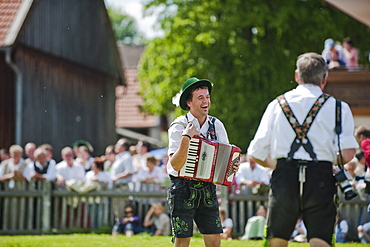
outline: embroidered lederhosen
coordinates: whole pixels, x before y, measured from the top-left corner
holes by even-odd
[[[302,124],[299,123],[288,103],[284,95],[277,96],[277,99],[283,112],[294,131],[296,135],[294,140],[291,145],[290,152],[288,153],[287,162],[292,161],[295,153],[301,146],[304,148],[314,162],[318,162],[317,157],[314,151],[312,144],[308,138],[307,134],[313,122],[319,111],[330,95],[323,93],[325,94],[320,95],[311,108]],[[303,210],[303,185],[306,180],[306,170],[307,166],[302,163],[299,167],[298,180],[300,183],[300,194],[301,206]]]
[[[192,233],[190,225],[192,225],[192,219],[188,217],[183,218],[184,215],[189,215],[188,211],[199,210],[206,210],[207,213],[214,212],[209,220],[214,221],[214,224],[210,224],[200,217],[205,214],[204,211],[199,211],[197,218],[200,225],[198,225],[199,229],[207,232],[209,231],[213,234],[222,232],[221,222],[219,217],[216,191],[216,187],[213,183],[196,180],[174,177],[171,176],[171,184],[167,191],[167,198],[171,215],[173,237],[190,237]],[[202,137],[212,140],[217,140],[215,129],[215,124],[216,118],[209,116],[207,119],[209,127],[205,136],[201,134]],[[186,128],[186,124],[182,122],[174,122],[170,125],[181,124]],[[188,123],[190,123],[186,115],[186,117]],[[176,207],[176,213],[174,211]]]

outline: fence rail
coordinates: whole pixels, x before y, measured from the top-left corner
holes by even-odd
[[[41,234],[68,230],[73,231],[76,227],[88,230],[96,229],[103,226],[114,226],[116,216],[122,211],[125,204],[132,203],[137,207],[137,214],[143,218],[153,201],[159,201],[165,204],[166,198],[166,188],[152,184],[142,184],[140,189],[130,188],[118,191],[114,189],[109,190],[91,191],[83,194],[68,190],[64,187],[60,187],[47,181],[34,181],[29,183],[24,181],[13,184],[9,182],[0,183],[0,234],[14,235],[23,234]],[[268,200],[267,195],[254,195],[242,190],[238,191],[219,185],[218,195],[222,206],[227,209],[229,217],[233,218],[234,224],[233,236],[240,236],[244,234],[244,229],[247,219],[255,214],[256,208],[261,204],[267,206]],[[357,239],[357,225],[370,221],[366,208],[370,202],[357,199],[347,201],[340,199],[340,214],[349,222],[349,239]]]

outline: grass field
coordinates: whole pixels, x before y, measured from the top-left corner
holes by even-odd
[[[26,247],[30,246],[45,247],[55,247],[59,246],[78,247],[118,246],[121,247],[141,247],[154,246],[156,247],[173,246],[170,237],[153,237],[149,235],[136,235],[130,238],[123,236],[112,237],[112,236],[105,234],[73,234],[71,235],[54,235],[20,236],[0,236],[0,246],[3,247]],[[260,247],[263,241],[245,241],[233,240],[229,241],[223,240],[221,244],[222,247]],[[200,247],[204,246],[202,238],[194,237],[191,241],[190,247]],[[344,244],[336,244],[336,246],[343,247],[361,247],[370,246],[370,244],[352,243],[348,243]],[[310,245],[306,243],[289,243],[289,247],[307,247]]]

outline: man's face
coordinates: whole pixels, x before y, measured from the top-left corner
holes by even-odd
[[[208,113],[211,103],[210,96],[208,88],[199,88],[193,92],[193,95],[192,100],[187,102],[188,106],[190,107],[190,111],[195,117],[204,116],[208,115]]]

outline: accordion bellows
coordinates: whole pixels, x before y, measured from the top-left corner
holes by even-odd
[[[187,158],[185,163],[177,176],[185,178],[199,180],[207,182],[211,182],[227,186],[232,186],[235,174],[233,171],[233,164],[239,161],[241,149],[235,145],[208,140],[197,136],[194,136],[190,141]]]

